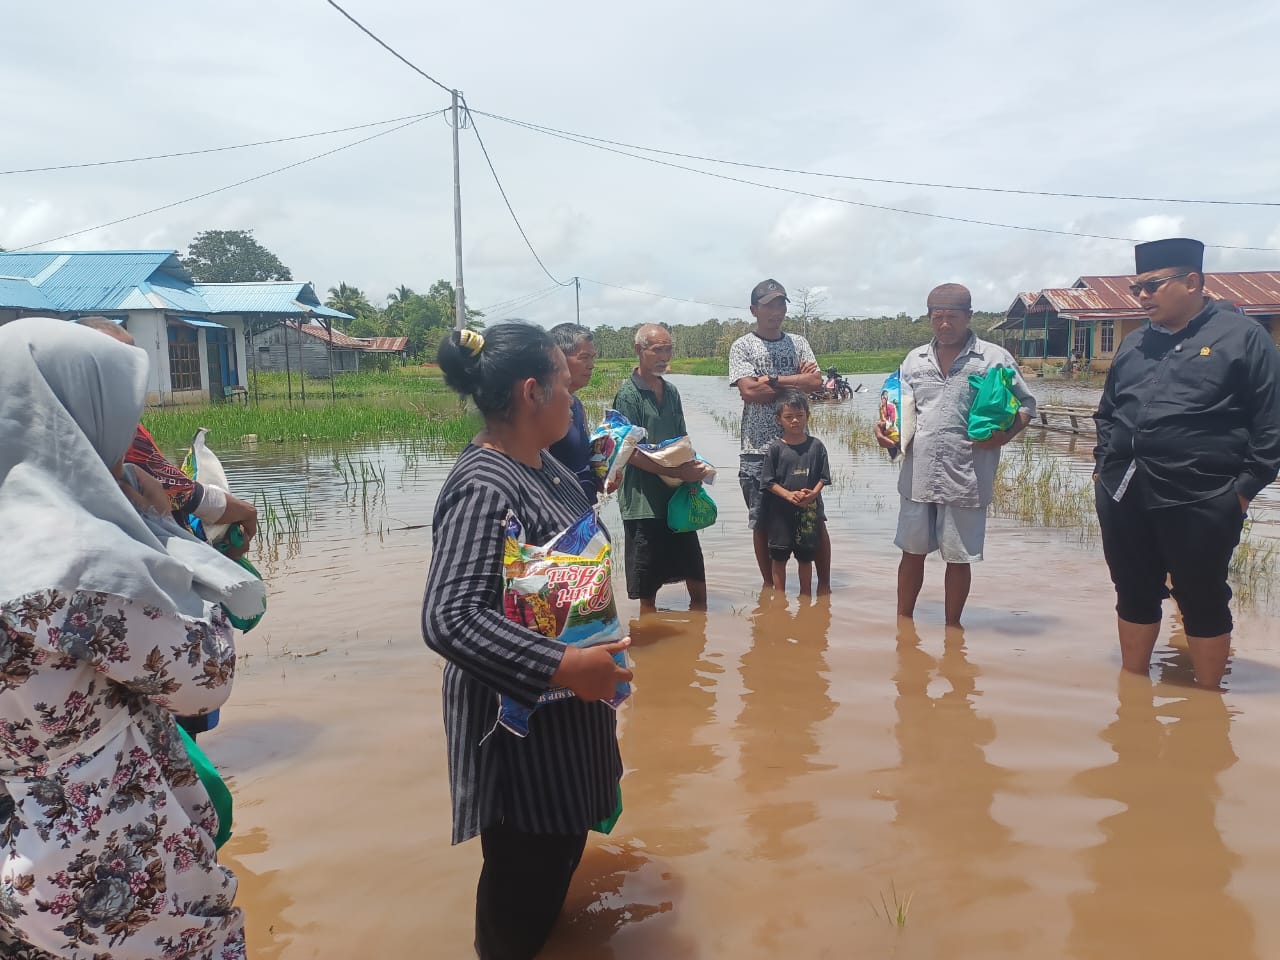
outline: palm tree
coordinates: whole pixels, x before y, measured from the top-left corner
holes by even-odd
[[[375,315],[376,311],[369,302],[365,294],[358,287],[350,286],[341,281],[338,286],[329,288],[328,295],[325,305],[331,308],[357,317]]]
[[[403,284],[398,287],[386,297],[389,306],[404,305],[411,297],[415,296],[415,292]]]

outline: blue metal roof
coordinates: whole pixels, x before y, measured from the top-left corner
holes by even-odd
[[[262,313],[324,316],[339,319],[354,319],[350,315],[322,306],[311,284],[294,281],[264,281],[236,283],[196,283],[193,288],[205,299],[210,313]]]
[[[67,312],[128,309],[161,309],[170,308],[204,310],[203,302],[190,296],[191,278],[173,251],[91,251],[59,253],[0,253],[0,275],[27,277],[57,310]]]
[[[349,315],[323,306],[310,283],[281,281],[215,284],[194,282],[174,251],[86,251],[82,252],[0,253],[0,308],[42,309],[60,313],[85,313],[127,310],[168,310],[199,314],[225,314],[248,313],[285,315],[290,317],[317,316],[345,320],[355,319]]]
[[[52,312],[58,312],[38,288],[34,286],[25,278],[0,276],[0,306],[28,310],[46,310]]]

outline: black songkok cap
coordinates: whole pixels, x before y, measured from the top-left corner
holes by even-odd
[[[1188,238],[1171,238],[1139,244],[1135,248],[1135,256],[1136,274],[1140,275],[1152,271],[1173,268],[1188,268],[1203,274],[1204,243]]]

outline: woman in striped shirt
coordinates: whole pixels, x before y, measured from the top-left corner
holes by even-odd
[[[602,703],[631,672],[616,665],[612,654],[629,646],[629,639],[585,649],[570,647],[507,620],[502,613],[504,519],[512,510],[523,525],[528,543],[545,543],[591,508],[574,475],[544,450],[565,435],[571,420],[569,373],[563,353],[539,327],[509,322],[480,333],[454,332],[439,346],[438,359],[449,387],[474,401],[486,424],[460,456],[441,489],[433,517],[433,554],[424,597],[423,632],[427,645],[446,659],[443,694],[453,812],[453,843],[480,835],[484,860],[477,891],[475,949],[482,960],[528,960],[538,953],[555,923],[590,827],[614,812],[621,772],[614,711]],[[520,738],[497,726],[498,693],[531,706],[542,692],[554,686],[569,687],[577,697],[541,706],[529,737]]]

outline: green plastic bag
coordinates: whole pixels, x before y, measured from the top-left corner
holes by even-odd
[[[971,440],[988,440],[996,430],[1007,430],[1012,426],[1021,405],[1011,388],[1015,377],[1014,371],[1006,366],[993,367],[984,375],[973,374],[969,378],[970,385],[977,390],[969,413],[967,434]]]
[[[667,513],[668,526],[673,531],[679,533],[694,532],[710,526],[716,522],[718,511],[716,504],[700,482],[683,483],[673,494],[668,504]]]
[[[619,782],[616,789],[616,805],[614,811],[608,816],[592,826],[591,830],[605,835],[610,834],[612,830],[616,825],[622,814],[623,810],[623,805],[621,787]]]
[[[188,733],[178,725],[178,731],[182,738],[188,754],[197,775],[207,791],[218,818],[218,830],[214,840],[216,848],[221,848],[231,836],[233,801],[231,794],[216,768]]]
[[[235,523],[230,528],[226,538],[215,547],[224,553],[229,549],[242,547],[244,543],[243,529],[239,523]],[[223,610],[232,625],[243,632],[247,632],[251,630],[258,624],[265,612],[265,605],[263,612],[249,618],[240,618],[233,614],[224,605]],[[262,575],[246,557],[242,556],[234,561],[249,572],[259,580],[263,579]]]

